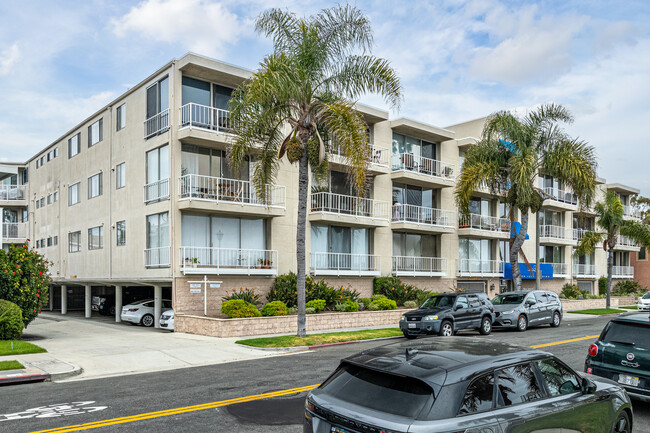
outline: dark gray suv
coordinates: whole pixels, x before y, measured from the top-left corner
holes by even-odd
[[[556,327],[560,326],[562,318],[562,304],[557,294],[553,292],[541,290],[526,290],[524,291],[516,291],[504,293],[496,296],[492,301],[495,311],[495,321],[493,325],[494,329],[501,328],[512,328],[522,332],[527,330],[528,326],[549,325]]]

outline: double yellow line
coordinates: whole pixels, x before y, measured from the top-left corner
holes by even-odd
[[[596,335],[588,336],[571,339],[548,343],[530,346],[531,348],[536,349],[540,348],[547,347],[564,344],[596,338],[599,337],[599,334]]]

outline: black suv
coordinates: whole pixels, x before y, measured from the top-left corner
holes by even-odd
[[[486,294],[482,293],[459,293],[443,294],[431,297],[416,310],[407,313],[402,316],[400,322],[400,328],[406,338],[415,338],[419,335],[428,335],[437,334],[441,336],[452,336],[457,330],[468,329],[475,329],[484,335],[490,334],[495,317],[494,308]]]

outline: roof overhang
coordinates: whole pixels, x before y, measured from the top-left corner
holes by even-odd
[[[609,183],[611,184],[606,184],[606,189],[614,191],[619,193],[628,194],[639,194],[640,190],[636,188],[625,185],[618,183]]]
[[[166,278],[135,278],[129,279],[91,278],[54,278],[52,284],[60,285],[81,286],[87,285],[96,286],[143,286],[166,285],[172,285],[172,278]]]
[[[189,53],[178,60],[178,69],[186,75],[203,80],[217,83],[234,88],[238,86],[244,81],[252,76],[253,72],[247,69],[212,59],[192,53]]]
[[[455,138],[455,132],[450,130],[445,129],[406,118],[402,118],[391,121],[390,126],[394,132],[419,138],[427,141],[438,142],[447,141]]]
[[[361,113],[368,124],[372,124],[388,120],[389,114],[387,111],[359,103],[354,104],[354,109]]]

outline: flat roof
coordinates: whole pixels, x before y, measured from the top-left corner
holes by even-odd
[[[395,132],[417,137],[430,141],[438,142],[451,140],[455,138],[455,132],[453,131],[442,128],[407,118],[403,117],[390,122],[390,126]]]
[[[638,194],[640,193],[640,189],[625,185],[618,183],[609,183],[611,184],[606,184],[606,189],[611,190],[621,193],[634,194]]]

